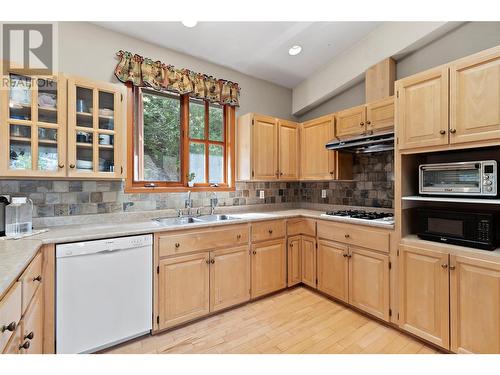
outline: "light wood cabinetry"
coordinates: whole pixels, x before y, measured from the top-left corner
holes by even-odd
[[[22,310],[25,312],[34,295],[36,291],[42,283],[42,254],[40,251],[35,257],[19,279],[22,285]]]
[[[284,220],[272,220],[270,221],[265,221],[261,222],[253,223],[251,229],[252,232],[251,237],[252,242],[256,242],[260,241],[276,239],[285,237],[286,229],[286,224]]]
[[[0,301],[0,351],[4,351],[3,350],[13,335],[17,328],[22,315],[22,286],[20,282],[16,282],[7,293]]]
[[[394,95],[377,101],[371,102],[366,105],[366,131],[371,134],[378,132],[386,131],[390,130],[394,128],[394,112],[395,114],[394,105]]]
[[[366,70],[365,75],[365,98],[366,102],[370,102],[379,100],[393,95],[394,91],[394,82],[396,74],[396,62],[391,58],[387,58]]]
[[[288,240],[287,265],[287,284],[289,287],[298,284],[302,282],[302,265],[301,254],[302,256],[301,247],[301,235],[296,235],[298,236],[289,237]]]
[[[325,145],[334,138],[335,117],[331,115],[320,117],[320,118],[302,123],[300,132],[301,156],[301,169],[300,178],[304,180],[317,180],[332,179],[336,178],[336,162],[337,152],[326,150]]]
[[[480,141],[487,141],[500,138],[500,46],[453,62],[450,66],[450,144]]]
[[[451,255],[450,260],[451,342],[451,350],[458,353],[500,353],[500,263],[494,263],[489,261],[469,258],[463,256]]]
[[[402,328],[435,344],[445,348],[449,348],[449,290],[448,253],[407,246],[400,246],[399,273],[399,299],[400,303],[399,312],[399,321]]]
[[[300,154],[299,139],[299,128],[297,123],[289,121],[278,119],[278,146],[279,156],[278,160],[279,170],[279,179],[298,179],[299,177]]]
[[[389,257],[384,254],[380,254],[376,252],[355,247],[349,245],[349,303],[354,306],[381,319],[389,321]]]
[[[210,311],[217,311],[235,305],[242,303],[250,299],[250,260],[248,246],[218,250],[211,252],[210,257]]]
[[[28,309],[25,314],[21,325],[22,329],[22,333],[21,337],[23,349],[25,354],[43,354],[43,334],[44,326],[43,317],[44,319],[43,310],[43,288],[38,288]]]
[[[22,327],[18,326],[12,334],[12,335],[9,342],[8,342],[3,350],[2,354],[21,354],[25,351],[24,350],[21,345],[22,345]]]
[[[362,135],[365,133],[366,127],[366,109],[365,105],[361,105],[356,107],[350,108],[336,113],[336,120],[337,118],[335,135],[340,139],[345,138]]]
[[[397,136],[399,149],[404,149],[444,145],[448,144],[448,69],[445,67],[440,67],[400,80],[396,82],[398,114]]]
[[[3,90],[0,94],[0,148],[1,152],[0,165],[0,175],[14,177],[66,177],[66,80],[62,75],[46,76],[32,76],[9,73],[4,78],[10,82],[10,90]]]
[[[162,259],[159,262],[159,292],[158,297],[159,315],[159,329],[165,329],[196,318],[208,314],[210,310],[210,260],[208,251],[198,254]]]
[[[119,89],[115,85],[90,81],[74,77],[68,77],[68,176],[72,177],[105,179],[110,178],[121,178],[123,174],[122,153],[122,144],[121,107],[122,95]]]
[[[254,115],[252,121],[252,148],[251,152],[252,158],[252,179],[257,180],[273,180],[278,178],[278,125],[276,119],[271,117],[259,115]]]
[[[316,242],[315,238],[307,236],[301,236],[300,246],[301,254],[301,282],[315,289],[317,285],[317,261],[316,246]]]
[[[318,290],[319,290],[333,297],[345,302],[348,302],[348,285],[349,281],[348,274],[348,257],[347,259],[348,250],[347,246],[329,241],[318,240],[317,262]]]
[[[255,298],[277,291],[286,287],[286,260],[285,239],[279,239],[255,244],[252,245],[251,274],[251,297]]]

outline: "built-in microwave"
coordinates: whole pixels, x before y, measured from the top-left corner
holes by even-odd
[[[420,238],[427,240],[452,244],[488,250],[492,250],[496,248],[500,239],[500,227],[499,216],[497,213],[473,212],[461,212],[448,210],[425,208],[417,208],[418,221],[417,222],[418,227],[417,234]]]
[[[497,197],[497,184],[498,180],[497,167],[497,162],[494,160],[461,162],[433,164],[423,164],[419,166],[419,193],[427,195],[449,195],[466,196],[493,197]]]

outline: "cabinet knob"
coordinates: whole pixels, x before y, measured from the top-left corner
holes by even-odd
[[[269,234],[272,234],[274,232],[272,231],[274,230],[270,229],[268,230]]]
[[[332,171],[328,172],[332,175],[334,174],[334,171]]]
[[[254,256],[255,255],[256,255],[257,252],[255,250],[252,252]]]
[[[445,269],[448,267],[448,264],[441,264],[441,266],[444,270]]]
[[[206,259],[206,264],[209,265],[210,263],[210,259]]]
[[[36,281],[41,282],[42,280],[42,276],[40,275],[36,276],[38,277],[33,278],[34,283]]]
[[[242,236],[240,235],[242,234],[237,234],[237,240],[240,240]]]
[[[1,329],[1,332],[9,331],[12,332],[16,329],[17,325],[16,322],[11,322],[11,323],[7,325],[3,325]]]
[[[371,121],[367,121],[366,124],[369,125],[371,124]]]
[[[72,169],[76,168],[75,167],[75,164],[71,164],[68,166]]]
[[[450,129],[450,133],[455,134],[456,133],[456,129]]]
[[[351,237],[350,236],[349,234],[345,234],[345,237],[346,239]]]
[[[284,175],[283,174],[283,172],[280,172],[280,176]]]
[[[210,261],[211,264],[214,264],[215,263],[215,259],[212,258]]]
[[[352,254],[348,254],[347,257],[350,258],[352,257]]]
[[[34,337],[34,333],[32,330],[31,332],[24,336],[24,339],[32,340]]]
[[[290,248],[293,248],[293,243],[291,243],[290,246]]]
[[[348,255],[347,254],[343,254],[343,257],[347,257]]]
[[[29,340],[25,341],[22,345],[19,346],[20,351],[22,349],[29,349],[30,345],[30,341]]]
[[[455,270],[456,267],[454,265],[450,265],[449,268],[451,270]]]
[[[442,135],[446,134],[446,131],[444,130],[440,130],[440,132],[438,132]]]
[[[58,166],[60,169],[64,168],[65,165],[63,163],[59,163]]]
[[[360,122],[360,125],[361,127],[364,126],[364,122]]]
[[[175,243],[175,248],[179,248],[180,247],[180,243]]]

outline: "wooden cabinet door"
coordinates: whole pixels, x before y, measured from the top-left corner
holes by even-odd
[[[22,327],[20,324],[13,333],[8,342],[3,350],[3,354],[22,354],[24,351],[21,346],[22,342]]]
[[[306,236],[301,236],[301,247],[302,257],[301,261],[302,265],[302,282],[307,285],[311,287],[316,288],[317,284],[316,281],[317,275],[316,268],[317,264],[316,253],[316,241],[314,238]]]
[[[251,297],[254,298],[277,291],[286,287],[286,266],[285,243],[283,239],[264,242],[252,245],[251,274]]]
[[[74,177],[111,178],[115,179],[123,177],[122,158],[123,149],[122,140],[124,127],[121,116],[121,106],[122,94],[116,85],[93,82],[78,78],[70,77],[68,83],[68,177]]]
[[[287,274],[288,286],[292,286],[300,283],[302,279],[302,264],[301,257],[302,253],[301,248],[301,236],[288,237],[288,241],[287,270],[288,270]]]
[[[29,341],[29,347],[23,350],[25,354],[43,354],[43,324],[44,320],[43,311],[44,311],[43,304],[43,288],[39,288],[32,300],[28,309],[23,318],[22,333],[21,339],[24,343]]]
[[[448,144],[448,69],[444,67],[440,67],[396,82],[396,89],[399,96],[396,100],[397,112],[397,136],[399,141],[398,145],[399,149],[405,149],[444,145]]]
[[[283,120],[278,120],[278,128],[279,134],[278,138],[279,160],[279,179],[297,179],[299,175],[300,150],[299,147],[299,129],[297,123]]]
[[[399,315],[400,327],[435,344],[447,349],[449,348],[449,287],[448,254],[444,252],[423,249],[407,246],[400,246],[399,273]]]
[[[205,252],[199,254],[162,259],[159,262],[158,308],[159,314],[159,329],[164,329],[200,317],[209,313],[209,280],[210,276],[209,269],[209,253]]]
[[[381,319],[389,321],[389,256],[372,251],[349,246],[349,303],[354,306],[371,314]]]
[[[252,179],[257,180],[275,180],[278,176],[278,151],[277,153],[278,141],[277,122],[275,118],[259,115],[255,115],[253,118],[252,133],[252,161],[253,159]]]
[[[317,289],[331,296],[346,302],[348,301],[348,251],[347,246],[329,241],[318,241],[317,262],[317,274],[318,280]]]
[[[452,255],[450,260],[451,324],[451,350],[460,353],[493,353],[500,354],[500,264],[487,261]]]
[[[450,140],[451,144],[477,141],[500,139],[500,46],[457,61],[451,64],[450,69]]]
[[[335,134],[337,138],[345,138],[362,135],[365,133],[366,127],[366,109],[365,105],[355,107],[351,108],[341,111],[336,114],[337,121],[336,126],[336,130]]]
[[[211,253],[210,280],[210,311],[215,311],[219,310],[248,301],[250,298],[250,260],[248,246],[243,246],[236,248],[218,250]]]
[[[394,128],[394,96],[392,96],[387,98],[370,103],[366,105],[366,130],[371,133],[381,132],[390,130]]]
[[[301,154],[301,160],[300,165],[301,171],[300,178],[313,180],[332,179],[335,177],[335,164],[336,152],[327,150],[324,146],[334,138],[334,123],[335,119],[333,115],[328,115],[320,118],[303,123],[300,132],[301,146],[300,150]]]

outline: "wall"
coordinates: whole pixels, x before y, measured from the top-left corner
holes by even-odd
[[[126,50],[179,67],[186,68],[199,72],[234,81],[239,83],[241,87],[241,95],[240,100],[241,106],[238,110],[237,116],[250,112],[262,113],[292,120],[292,90],[240,73],[228,68],[205,61],[118,33],[87,22],[59,22],[59,70],[65,73],[78,75],[94,80],[119,83],[113,73],[118,61],[114,54],[120,50]]]
[[[489,48],[500,45],[500,22],[468,22],[462,26],[458,27],[442,37],[410,54],[398,60],[396,65],[397,73],[397,79],[399,79],[454,60],[480,51]],[[347,108],[365,103],[364,82],[357,84],[299,117],[299,121],[305,121],[316,117]]]

